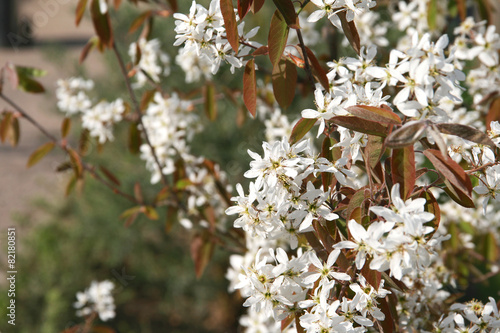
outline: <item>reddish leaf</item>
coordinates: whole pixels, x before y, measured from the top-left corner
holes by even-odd
[[[99,168],[106,178],[119,187],[121,184],[118,178],[109,170],[103,166],[99,166]]]
[[[464,192],[460,189],[452,184],[449,180],[445,179],[443,183],[447,186],[444,189],[447,194],[449,195],[452,200],[466,208],[475,208],[475,205],[470,195]]]
[[[380,123],[368,120],[353,116],[335,116],[328,120],[328,122],[362,133],[384,137],[387,135],[388,129],[385,125]]]
[[[274,95],[279,105],[284,109],[288,108],[291,104],[295,96],[295,92],[297,81],[297,71],[296,66],[287,60],[281,60],[273,67],[272,78],[272,82]]]
[[[145,12],[136,17],[131,24],[128,33],[132,33],[138,29],[148,18],[150,18],[153,12],[152,10],[149,10]]]
[[[300,29],[300,27],[299,20],[297,15],[293,4],[291,0],[273,0],[273,2],[284,18],[288,26],[289,27],[293,29]]]
[[[266,55],[269,54],[269,50],[268,46],[261,46],[252,53],[252,56]]]
[[[227,39],[235,52],[238,53],[239,47],[239,37],[237,27],[236,18],[233,5],[231,0],[220,0],[220,6],[223,17],[226,30]]]
[[[249,11],[252,4],[253,0],[238,0],[238,14],[241,20],[245,17],[248,12]]]
[[[309,119],[301,118],[297,123],[292,130],[292,132],[289,139],[289,143],[292,144],[296,143],[302,139],[310,130],[314,125],[316,123],[316,119]]]
[[[268,39],[269,55],[271,62],[274,68],[278,64],[285,48],[288,37],[289,28],[280,12],[276,10],[272,18],[269,33]]]
[[[466,0],[455,0],[455,1],[458,11],[461,21],[463,21],[465,20],[467,15],[466,10]]]
[[[85,10],[87,6],[87,0],[79,0],[79,1],[76,7],[75,20],[75,25],[77,26],[80,24],[81,20],[83,17]]]
[[[484,133],[480,131],[475,128],[469,126],[458,124],[442,123],[435,125],[441,133],[449,134],[458,136],[467,140],[483,145],[487,145],[494,149],[496,147],[493,141]]]
[[[368,264],[365,264],[361,270],[361,273],[366,280],[373,288],[377,290],[380,286],[381,278],[381,272],[376,271],[370,269]]]
[[[297,333],[304,333],[306,332],[304,328],[301,326],[300,322],[300,318],[299,316],[295,316],[295,325]]]
[[[448,156],[443,156],[440,151],[432,149],[428,149],[423,152],[433,165],[434,165],[435,169],[439,172],[453,185],[457,188],[462,192],[470,195],[472,191],[472,185],[469,177],[462,168],[459,164],[454,161]]]
[[[345,35],[353,48],[358,55],[360,54],[360,48],[361,50],[360,42],[360,38],[357,29],[355,25],[354,21],[355,20],[348,22],[346,16],[346,11],[341,11],[337,13],[337,14],[340,19],[343,30]]]
[[[102,43],[106,46],[111,48],[113,43],[113,33],[111,27],[109,12],[102,14],[100,10],[99,0],[92,0],[90,9],[94,28]]]
[[[215,246],[211,239],[210,234],[206,231],[202,233],[194,236],[191,242],[191,247],[190,245],[192,259],[193,259],[195,267],[195,271],[197,278],[200,278],[203,272],[211,258],[213,254]]]
[[[75,172],[75,175],[79,178],[81,178],[83,174],[83,165],[80,157],[73,149],[69,148],[68,147],[67,151],[69,155],[72,165],[73,168]]]
[[[406,124],[402,127],[394,131],[388,135],[385,141],[386,146],[390,148],[401,148],[406,146],[413,145],[416,141],[420,140],[425,132],[426,128],[428,127],[428,123],[424,121],[418,121],[416,122],[411,122]]]
[[[283,331],[289,327],[294,321],[295,320],[295,316],[292,314],[288,316],[285,319],[281,320],[281,331]]]
[[[359,209],[362,205],[363,201],[369,196],[369,190],[366,186],[356,191],[349,201],[347,208],[345,212],[345,217],[346,221],[352,219],[353,213],[356,209]],[[361,221],[355,220],[359,223],[361,223]],[[360,213],[359,217],[361,218],[361,210]]]
[[[115,10],[118,10],[121,5],[122,1],[123,0],[115,0],[113,1]]]
[[[246,64],[243,79],[243,97],[244,103],[250,113],[251,113],[254,118],[256,113],[257,89],[256,86],[255,63],[253,58]]]
[[[493,121],[500,121],[500,98],[495,98],[491,103],[488,112],[486,116],[486,124],[487,130],[490,130],[490,123]]]
[[[51,151],[52,151],[55,146],[55,142],[49,142],[45,144],[36,149],[30,156],[28,160],[27,165],[28,168],[36,164],[37,163],[45,156]]]
[[[12,63],[8,62],[7,62],[5,66],[1,69],[3,70],[13,89],[15,89],[18,87],[19,83],[19,78],[17,73],[16,68]]]
[[[399,116],[393,112],[384,108],[362,105],[356,105],[354,106],[347,107],[347,111],[348,111],[353,115],[364,119],[387,124],[399,125],[401,124],[401,120]]]
[[[435,218],[425,224],[431,226],[435,229],[432,233],[426,235],[427,240],[428,239],[432,238],[433,235],[437,230],[439,226],[441,217],[440,209],[436,199],[432,193],[432,192],[427,190],[420,193],[419,198],[423,198],[426,199],[426,203],[424,207],[425,211],[434,214]]]
[[[8,138],[12,146],[14,147],[18,145],[20,136],[20,129],[19,122],[17,117],[12,117],[11,121],[10,122],[10,127],[8,131]]]
[[[365,148],[365,153],[368,160],[368,163],[372,169],[378,164],[384,152],[382,148],[384,147],[383,141],[382,137],[369,135],[367,144]]]
[[[177,12],[178,11],[178,7],[177,0],[167,0],[170,5],[171,8],[173,12]]]
[[[0,140],[2,143],[5,142],[11,127],[11,122],[13,114],[12,112],[8,111],[3,113],[2,121],[0,123]]]
[[[329,82],[326,72],[320,64],[314,53],[307,47],[305,47],[307,55],[308,61],[310,63],[313,76],[323,87],[327,91],[330,89]],[[302,68],[306,65],[303,63],[305,58],[302,49],[298,44],[294,46],[302,58],[301,61],[302,61],[301,65],[297,64],[297,66]]]
[[[99,38],[96,36],[93,37],[89,39],[89,40],[83,48],[80,54],[79,61],[80,64],[82,64],[88,56],[91,50],[99,44],[100,42]]]
[[[217,114],[217,105],[215,95],[215,88],[214,84],[210,82],[205,85],[204,89],[205,109],[205,113],[210,121],[215,121]]]
[[[392,155],[391,164],[392,178],[393,184],[400,183],[400,194],[402,199],[404,200],[408,199],[410,195],[413,191],[415,186],[416,177],[415,160],[415,156],[413,146],[408,146],[401,149],[394,149]]]
[[[251,10],[254,14],[257,13],[261,9],[264,4],[265,0],[253,0],[252,7],[251,5]]]

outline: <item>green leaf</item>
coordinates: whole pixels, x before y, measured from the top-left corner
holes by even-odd
[[[273,0],[273,2],[284,18],[288,26],[289,27],[293,29],[300,29],[300,27],[299,20],[297,15],[293,4],[291,0]]]
[[[256,113],[257,91],[256,85],[255,64],[254,59],[252,59],[246,64],[243,79],[243,97],[244,103],[250,113],[254,118]]]
[[[36,149],[30,156],[27,163],[27,168],[31,167],[37,163],[45,156],[51,151],[52,151],[55,146],[55,142],[49,142],[45,144]]]
[[[142,206],[136,206],[131,208],[130,208],[126,210],[120,215],[120,219],[124,219],[139,213],[142,211]]]
[[[295,92],[297,81],[297,73],[296,66],[289,61],[282,58],[273,68],[272,75],[272,82],[274,95],[279,105],[284,109],[288,108],[291,104],[295,96]]]
[[[211,82],[205,85],[204,89],[205,109],[205,113],[210,121],[215,121],[217,114],[217,105],[215,97],[215,88],[214,84]]]
[[[269,57],[274,68],[278,64],[285,48],[288,37],[289,28],[280,12],[276,10],[271,20],[271,22],[268,39]]]
[[[14,66],[16,71],[18,80],[18,87],[27,92],[34,93],[43,93],[45,90],[43,86],[37,81],[31,77],[41,77],[46,75],[47,71],[34,68],[18,66]]]
[[[381,123],[368,120],[353,116],[335,116],[328,120],[328,122],[335,124],[339,126],[345,127],[357,132],[384,137],[386,136],[388,131],[388,127]]]
[[[391,165],[392,178],[393,184],[400,183],[400,194],[402,199],[404,200],[408,199],[410,195],[413,191],[415,186],[416,177],[415,160],[415,156],[413,146],[408,146],[401,149],[394,149],[392,154]]]
[[[220,0],[220,6],[223,18],[226,31],[227,40],[228,40],[232,48],[237,55],[239,48],[239,34],[238,34],[236,18],[233,5],[231,0]]]
[[[141,212],[145,215],[151,220],[158,220],[159,218],[159,216],[156,210],[156,209],[151,206],[141,206]]]
[[[92,0],[90,9],[91,13],[92,21],[96,32],[99,37],[102,44],[110,48],[112,47],[113,43],[113,33],[111,27],[109,12],[102,14],[100,10],[99,0]]]
[[[364,105],[355,105],[346,108],[351,114],[360,118],[368,120],[382,123],[386,124],[401,125],[401,120],[399,116],[390,110],[390,108],[368,106]]]
[[[437,0],[430,0],[428,1],[427,14],[427,20],[429,28],[431,31],[436,29],[436,24],[438,13]]]
[[[301,140],[310,130],[314,125],[316,123],[316,119],[309,119],[301,118],[294,127],[290,136],[289,141],[290,144],[294,144]]]
[[[133,154],[135,154],[139,153],[140,147],[142,143],[141,134],[136,123],[131,123],[129,127],[128,144],[129,151]]]

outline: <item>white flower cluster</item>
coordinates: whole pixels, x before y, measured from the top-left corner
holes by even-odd
[[[141,129],[147,133],[151,146],[145,142],[140,146],[141,158],[146,161],[146,167],[152,174],[151,182],[156,183],[160,181],[162,173],[166,175],[173,173],[175,170],[175,161],[180,154],[188,154],[188,146],[187,141],[191,140],[197,129],[198,119],[197,115],[192,112],[193,106],[191,102],[182,100],[175,93],[168,97],[163,96],[160,92],[156,92],[145,113],[142,119],[144,127]],[[151,147],[152,146],[162,168],[159,171]]]
[[[250,163],[251,169],[244,174],[246,178],[256,178],[256,182],[251,182],[249,195],[245,196],[242,186],[238,183],[237,188],[239,196],[232,199],[238,204],[227,209],[226,214],[239,214],[239,218],[234,223],[235,227],[242,228],[251,235],[258,235],[263,238],[278,238],[289,239],[292,248],[296,248],[298,243],[297,237],[298,233],[312,230],[312,220],[317,219],[331,220],[339,217],[326,205],[329,193],[307,181],[304,188],[303,183],[309,175],[324,172],[333,173],[338,181],[343,184],[351,184],[346,176],[353,176],[352,172],[344,168],[347,159],[340,159],[333,164],[324,158],[311,155],[310,141],[302,141],[291,146],[285,140],[274,142],[271,146],[268,142],[263,143],[264,157],[250,151],[248,152],[254,160]]]
[[[393,10],[392,20],[397,26],[399,30],[406,32],[406,37],[400,38],[398,47],[407,43],[415,32],[421,35],[427,32],[434,34],[441,32],[447,23],[446,16],[448,13],[448,1],[433,1],[432,4],[426,0],[411,0],[407,1],[400,1],[396,3],[398,8]],[[429,13],[431,10],[434,14],[433,19],[435,20],[432,27],[429,26]],[[431,4],[435,8],[430,8]]]
[[[348,221],[348,228],[354,241],[342,241],[334,246],[335,248],[352,249],[356,255],[356,268],[362,269],[367,259],[371,259],[369,268],[383,272],[390,269],[390,275],[399,280],[408,273],[415,273],[423,270],[431,264],[435,249],[446,237],[437,237],[431,238],[427,236],[436,230],[434,228],[425,224],[434,219],[434,214],[424,211],[424,206],[426,202],[425,198],[410,199],[403,201],[400,196],[399,189],[399,184],[395,184],[391,191],[392,208],[373,206],[369,209],[384,220],[372,223],[366,229],[354,220]]]
[[[463,304],[458,303],[451,306],[452,313],[441,319],[437,326],[440,332],[448,333],[449,332],[485,332],[496,333],[500,332],[500,316],[496,301],[491,297],[489,297],[489,302],[485,304],[479,301],[474,300]]]
[[[382,21],[380,19],[380,13],[373,11],[367,11],[355,16],[354,21],[359,34],[360,40],[360,44],[366,47],[373,44],[380,47],[385,47],[389,45],[389,41],[386,37],[388,29],[388,22]],[[349,42],[346,37],[343,41],[343,45],[347,46]]]
[[[495,25],[486,26],[484,22],[476,23],[471,16],[461,23],[461,25],[455,29],[456,38],[454,44],[456,48],[455,55],[459,66],[464,66],[466,61],[475,59],[479,59],[478,67],[470,70],[467,76],[466,83],[469,87],[468,91],[473,97],[473,101],[479,110],[482,111],[482,100],[489,94],[498,92],[498,87],[500,83],[500,65],[499,60],[500,40],[500,36],[496,31]]]
[[[180,56],[177,60],[181,67],[185,68],[193,63],[191,54],[195,53],[197,57],[204,60],[199,60],[198,64],[200,68],[205,68],[208,63],[211,64],[211,74],[217,73],[222,62],[228,62],[231,66],[232,73],[235,69],[244,66],[241,57],[248,54],[252,48],[246,45],[261,46],[248,40],[255,36],[259,27],[254,28],[245,35],[243,31],[244,27],[244,23],[238,24],[238,34],[242,42],[238,51],[238,56],[233,50],[228,42],[219,0],[212,0],[208,9],[200,5],[193,1],[189,14],[175,13],[174,15],[176,27],[175,26],[176,40],[173,46],[178,46],[184,44],[184,48],[179,52]],[[183,55],[188,55],[184,59]]]
[[[376,4],[376,0],[311,0],[311,2],[319,8],[308,17],[308,22],[315,22],[325,16],[329,19],[332,24],[339,29],[342,29],[340,18],[338,16],[338,12],[345,12],[347,21],[350,22],[355,18],[355,15],[359,15],[369,9],[374,7]]]
[[[148,78],[155,83],[160,83],[160,75],[167,76],[170,74],[170,59],[167,53],[161,51],[161,45],[159,39],[146,40],[145,38],[141,38],[137,41],[130,44],[128,53],[135,65],[134,68],[136,72],[134,76],[137,82],[132,86],[135,88],[141,88],[148,82]]]
[[[101,101],[96,104],[88,96],[86,92],[91,90],[94,85],[93,80],[85,80],[81,78],[69,78],[71,79],[57,81],[58,87],[56,91],[56,96],[58,100],[58,106],[61,111],[66,112],[67,116],[75,115],[81,113],[83,128],[87,129],[92,137],[96,137],[101,144],[114,139],[113,132],[113,126],[122,120],[126,109],[123,100],[119,98],[112,102]]]
[[[87,316],[93,313],[97,313],[102,321],[106,321],[115,317],[115,306],[113,297],[111,293],[114,288],[114,284],[108,280],[100,282],[92,281],[91,286],[83,292],[78,292],[76,295],[78,301],[74,303],[74,307],[77,309],[77,316]]]

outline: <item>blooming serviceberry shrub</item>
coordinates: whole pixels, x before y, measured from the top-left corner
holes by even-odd
[[[128,226],[140,214],[157,221],[160,209],[166,211],[168,232],[177,223],[193,236],[190,248],[198,277],[202,274],[217,245],[232,251],[226,275],[230,292],[239,292],[248,311],[239,319],[242,332],[500,332],[500,319],[496,295],[483,300],[459,298],[469,283],[479,283],[498,274],[500,234],[500,90],[499,62],[500,36],[490,21],[465,16],[475,8],[460,0],[438,1],[309,0],[303,1],[226,0],[149,2],[157,9],[143,13],[134,21],[133,30],[143,27],[141,34],[128,46],[128,59],[122,56],[114,32],[108,1],[90,0],[90,9],[97,36],[83,49],[82,60],[92,48],[114,53],[123,76],[124,93],[111,103],[99,98],[92,81],[80,77],[57,81],[57,108],[66,113],[61,140],[47,133],[49,141],[30,156],[29,166],[57,146],[68,154],[72,186],[89,174],[133,205],[122,215]],[[128,146],[150,173],[152,188],[159,189],[154,200],[144,200],[139,187],[132,195],[118,188],[116,176],[109,170],[87,164],[83,151],[71,147],[66,140],[70,120],[80,116],[83,131],[102,145],[115,139],[114,130],[126,124]],[[248,180],[233,184],[230,172],[207,156],[196,154],[192,143],[207,130],[206,119],[217,122],[217,100],[224,99],[238,113],[237,125],[245,127],[246,108],[256,123],[262,124],[264,141],[252,146],[243,141],[238,147],[251,157],[248,169],[240,174]],[[93,284],[87,292],[77,294],[79,315],[98,314],[103,321],[114,317],[114,305],[107,295],[98,300],[96,294],[109,294],[110,286]],[[1,71],[15,85],[32,92],[40,90],[36,71],[7,64]],[[174,45],[165,45],[152,35],[153,20],[173,20]],[[15,128],[18,116],[39,125],[19,107],[16,112],[5,111],[0,125],[2,142]],[[86,1],[80,0],[77,22],[81,21]],[[269,30],[261,29],[255,22],[269,21]],[[178,82],[188,83],[187,92],[175,87]],[[226,87],[229,82],[243,81],[238,87]]]

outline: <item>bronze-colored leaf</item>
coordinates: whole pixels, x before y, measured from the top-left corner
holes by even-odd
[[[385,108],[377,107],[362,105],[356,105],[345,108],[353,115],[367,120],[383,123],[397,125],[401,125],[401,120],[399,116],[393,112]]]
[[[406,146],[413,145],[417,141],[422,138],[428,125],[427,121],[417,121],[413,122],[409,122],[402,127],[394,131],[388,135],[385,141],[386,146],[390,148],[401,148]]]
[[[353,116],[334,116],[327,121],[334,124],[340,126],[345,127],[357,132],[384,137],[387,136],[388,128],[387,126],[381,123],[368,120]]]
[[[256,112],[257,92],[256,84],[255,65],[254,59],[252,59],[246,64],[243,79],[243,97],[244,103],[251,115],[255,117]]]
[[[443,156],[440,151],[432,149],[426,149],[423,153],[430,161],[434,166],[436,170],[440,173],[452,184],[456,187],[462,192],[470,196],[472,189],[472,185],[469,177],[460,165],[454,161],[448,156]]]
[[[292,130],[292,132],[289,139],[289,143],[292,144],[296,143],[302,139],[310,130],[314,125],[316,123],[316,119],[309,119],[301,118],[297,123]]]
[[[346,11],[341,11],[337,13],[337,14],[340,19],[342,27],[343,30],[345,35],[353,48],[358,55],[360,54],[361,47],[359,34],[355,25],[354,20],[348,22],[346,16]]]
[[[31,167],[37,163],[45,156],[51,151],[52,151],[55,146],[55,142],[49,142],[45,144],[36,149],[30,156],[27,163],[27,168]]]
[[[299,19],[297,15],[293,4],[291,0],[273,0],[273,2],[284,18],[288,26],[293,29],[300,29]]]
[[[228,40],[232,48],[235,52],[237,54],[239,50],[239,34],[238,34],[236,18],[233,5],[231,0],[220,0],[220,6],[222,14],[224,20],[224,24],[226,31],[227,40]]]
[[[297,81],[297,70],[295,65],[286,59],[282,59],[273,67],[272,76],[272,83],[274,95],[279,105],[284,109],[288,108],[291,104],[295,96],[295,92]]]
[[[493,141],[484,133],[473,127],[459,124],[440,123],[435,125],[441,133],[449,134],[458,136],[469,141],[484,145],[487,145],[494,149],[496,147]]]
[[[288,37],[289,28],[280,12],[276,10],[271,20],[271,22],[268,39],[269,57],[274,68],[278,64],[285,48]]]

